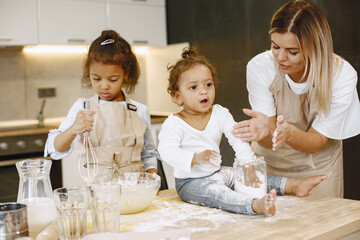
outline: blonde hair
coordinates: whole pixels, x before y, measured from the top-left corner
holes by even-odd
[[[122,67],[127,78],[125,79],[123,84],[125,88],[127,93],[131,93],[134,89],[136,84],[137,84],[140,73],[139,65],[136,57],[132,50],[131,45],[116,32],[112,30],[104,30],[98,38],[93,41],[89,48],[89,50],[84,62],[83,71],[83,75],[81,81],[83,87],[91,87],[90,72],[90,66],[92,62],[97,62],[105,64],[118,65]],[[107,40],[109,43],[104,44]]]
[[[179,91],[179,86],[178,86],[180,75],[184,72],[188,70],[196,65],[202,65],[206,66],[210,70],[215,87],[218,83],[216,70],[215,68],[204,56],[198,55],[196,49],[192,48],[184,48],[182,54],[182,59],[178,60],[176,64],[168,67],[168,69],[170,72],[168,89],[167,90],[168,92],[171,96],[173,99],[175,92]],[[177,102],[173,100],[175,103]]]
[[[315,91],[314,95],[317,108],[318,111],[327,114],[329,110],[332,93],[332,86],[334,62],[338,62],[338,57],[333,52],[333,43],[330,28],[325,17],[319,8],[313,2],[302,0],[294,0],[296,1],[291,1],[282,6],[274,15],[271,22],[269,33],[283,33],[290,32],[295,34],[300,47],[300,50],[303,55],[305,69],[303,79],[307,78],[310,82],[311,86],[310,91]]]

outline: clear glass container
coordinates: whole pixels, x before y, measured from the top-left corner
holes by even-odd
[[[264,157],[260,156],[256,156],[252,159],[239,159],[235,158],[233,165],[234,173],[234,178],[235,182],[234,186],[234,190],[244,195],[256,198],[260,198],[266,195],[267,191],[267,179],[266,164],[264,160]]]
[[[56,210],[50,179],[50,171],[52,162],[50,160],[42,159],[29,159],[15,163],[20,177],[18,193],[17,202],[22,203],[27,205],[27,210],[29,231],[29,235],[35,239],[38,233],[42,231],[49,224],[56,219]]]

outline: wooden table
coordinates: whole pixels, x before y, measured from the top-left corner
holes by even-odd
[[[182,202],[173,188],[168,190],[161,191],[150,207],[143,212],[135,214],[121,216],[121,232],[129,234],[139,234],[142,232],[173,232],[179,236],[191,238],[191,240],[202,239],[206,240],[219,239],[223,240],[232,239],[324,239],[360,239],[360,201],[314,196],[310,196],[303,198],[299,198],[291,196],[279,196],[276,201],[277,211],[276,215],[272,217],[267,217],[258,215],[254,216],[230,213],[217,209],[198,206]],[[168,239],[179,239],[177,238],[165,238]]]

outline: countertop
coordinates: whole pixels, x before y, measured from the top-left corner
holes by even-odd
[[[37,125],[37,120],[10,121],[4,122],[0,122],[0,137],[19,136],[29,135],[46,134],[52,129],[58,128],[59,124],[60,125],[64,118],[55,118],[53,119],[45,119],[44,123],[44,127],[40,128]],[[164,122],[167,117],[165,116],[151,116],[151,124],[160,124]]]
[[[336,198],[314,196],[310,196],[302,198],[291,196],[278,196],[276,201],[277,211],[276,215],[272,217],[268,217],[257,215],[253,216],[247,215],[229,213],[218,209],[208,208],[186,203],[180,200],[174,188],[169,190],[161,191],[150,206],[143,212],[135,214],[121,216],[121,230],[125,235],[136,234],[146,236],[144,232],[155,232],[164,233],[173,231],[172,234],[178,234],[179,237],[189,237],[193,240],[202,239],[206,240],[219,239],[293,239],[347,239],[360,239],[360,201]]]

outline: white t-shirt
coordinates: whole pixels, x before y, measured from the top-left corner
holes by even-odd
[[[314,129],[325,136],[332,139],[344,139],[355,136],[360,133],[360,105],[358,95],[356,88],[357,80],[357,74],[354,68],[345,60],[340,60],[343,61],[342,68],[339,73],[334,76],[332,88],[332,95],[329,112],[327,116],[323,114],[317,114],[312,124]],[[253,110],[261,112],[270,117],[276,115],[276,109],[272,93],[270,92],[269,88],[276,75],[276,71],[272,57],[272,51],[266,51],[255,56],[247,65],[247,86],[249,94],[249,101]],[[289,76],[285,74],[285,78],[293,92],[297,94],[301,94],[307,92],[309,88],[309,83],[294,83]]]
[[[73,105],[69,111],[67,116],[60,125],[58,129],[51,130],[48,136],[44,152],[44,156],[50,155],[54,159],[61,159],[68,156],[72,152],[74,147],[74,143],[79,137],[75,138],[69,149],[65,152],[57,152],[54,147],[54,141],[56,136],[70,127],[74,122],[76,118],[78,111],[83,110],[83,100],[79,98]],[[157,157],[158,155],[151,132],[150,117],[148,109],[146,105],[139,103],[133,100],[128,100],[137,107],[137,112],[140,118],[144,120],[147,126],[147,129],[144,136],[144,148],[141,154],[141,158],[144,164],[144,169],[147,170],[153,168],[157,169]],[[126,101],[118,102],[118,104],[122,104],[126,106]],[[100,100],[99,104],[106,102],[108,102],[104,100]]]
[[[249,144],[240,140],[239,138],[235,138],[231,132],[235,122],[228,109],[216,104],[213,107],[209,121],[206,127],[203,131],[198,130],[192,127],[182,119],[172,114],[166,119],[162,126],[159,136],[159,141],[158,150],[162,159],[174,168],[174,176],[177,178],[193,178],[207,176],[220,169],[220,166],[215,166],[208,164],[191,166],[192,159],[194,154],[206,150],[213,150],[220,154],[219,147],[223,133],[224,133],[235,152],[238,159],[252,159],[253,153]]]

